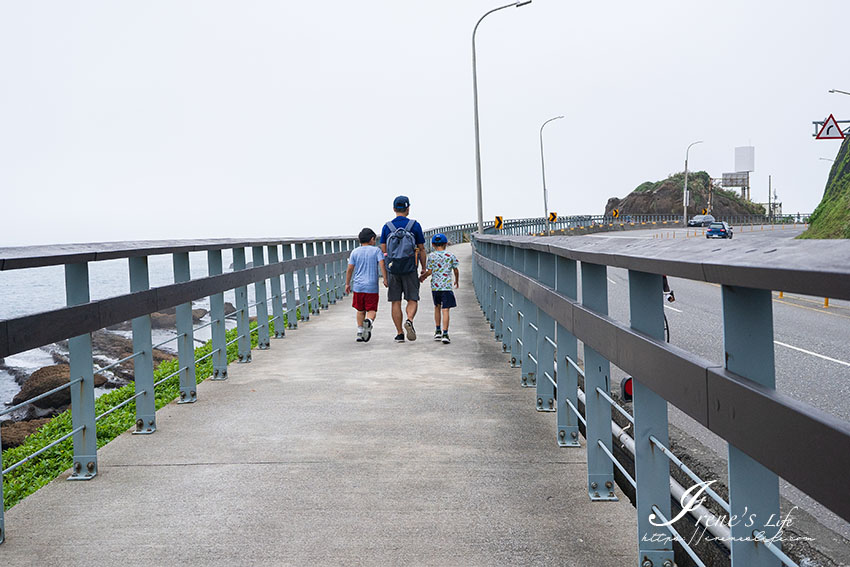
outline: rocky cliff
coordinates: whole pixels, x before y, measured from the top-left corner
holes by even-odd
[[[618,209],[621,215],[654,214],[666,214],[681,215],[683,201],[684,171],[672,175],[665,180],[653,182],[649,181],[642,183],[623,199],[611,197],[606,204],[605,214],[610,216],[612,209]],[[688,186],[691,196],[688,211],[688,217],[702,213],[702,209],[709,208],[709,194],[711,190],[711,214],[719,219],[739,215],[765,215],[764,207],[744,200],[735,192],[718,188],[712,188],[709,174],[703,171],[688,173]]]

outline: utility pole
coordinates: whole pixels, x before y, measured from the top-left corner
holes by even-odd
[[[768,215],[770,224],[773,224],[773,210],[771,198],[772,190],[772,186],[771,175],[769,175],[769,180],[768,203]]]

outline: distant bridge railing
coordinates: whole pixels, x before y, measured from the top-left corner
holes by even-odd
[[[270,323],[274,324],[274,337],[283,338],[286,328],[295,329],[299,318],[304,321],[343,297],[347,258],[358,242],[349,237],[267,240],[212,240],[162,241],[0,248],[0,271],[64,265],[67,306],[61,309],[0,321],[0,359],[69,338],[70,382],[0,412],[0,417],[68,388],[71,395],[72,431],[16,463],[4,464],[0,454],[0,504],[3,500],[3,477],[68,438],[73,438],[73,465],[69,480],[89,480],[97,474],[97,421],[124,405],[135,402],[136,434],[150,434],[156,430],[155,402],[156,386],[179,375],[179,404],[197,401],[195,365],[211,357],[213,366],[212,380],[226,380],[228,366],[227,347],[232,343],[237,344],[239,362],[251,362],[250,308],[256,311],[258,349],[270,348]],[[134,362],[135,395],[98,416],[95,411],[94,372],[91,332],[132,320],[133,354],[97,371],[102,372],[130,359]],[[175,307],[177,336],[166,342],[177,341],[179,370],[154,382],[153,350],[160,345],[152,345],[150,313]],[[117,259],[128,259],[130,293],[91,302],[90,297],[89,263]],[[172,255],[174,284],[151,289],[148,256]],[[194,328],[191,301],[209,297],[211,322]],[[212,351],[196,360],[194,350],[194,331],[210,326]],[[207,252],[208,277],[190,279],[190,252]],[[235,292],[235,312],[224,314],[224,291]],[[227,343],[225,319],[235,317],[237,337]],[[232,251],[233,271],[223,270],[222,253],[225,248]],[[5,540],[4,511],[0,505],[0,544]],[[248,285],[253,285],[256,302],[248,304]],[[250,248],[254,267],[247,267],[245,249]],[[267,291],[266,282],[270,282],[271,294]]]
[[[562,231],[566,234],[584,230],[591,231],[598,229],[613,228],[681,227],[681,215],[636,215],[621,213],[616,218],[610,215],[583,215],[559,216],[555,222],[549,223],[549,228],[553,233]],[[502,228],[497,230],[494,221],[483,222],[484,234],[522,235],[542,235],[546,229],[546,218],[505,219]],[[771,217],[764,215],[750,215],[718,216],[717,221],[725,221],[734,226],[774,224],[800,224],[809,222],[810,213],[797,213]],[[430,247],[430,239],[434,234],[441,233],[446,234],[450,243],[458,243],[468,241],[471,234],[477,232],[477,222],[432,228],[426,231],[426,247]]]
[[[584,426],[588,468],[587,490],[590,500],[614,500],[615,465],[635,490],[638,525],[639,566],[673,566],[675,527],[671,522],[671,463],[683,467],[669,449],[667,403],[671,403],[728,443],[728,503],[707,487],[704,494],[717,498],[728,528],[733,567],[793,565],[776,540],[780,476],[844,519],[850,521],[850,490],[835,485],[850,469],[850,423],[775,391],[774,337],[771,290],[778,289],[818,296],[850,299],[850,248],[846,241],[780,241],[763,251],[706,252],[702,243],[628,239],[582,239],[489,235],[474,235],[473,279],[477,296],[496,338],[521,372],[521,385],[536,388],[536,410],[556,412],[556,439],[560,446],[579,447],[579,427]],[[709,361],[664,342],[662,275],[721,284],[725,361]],[[630,325],[608,317],[608,266],[628,269]],[[633,417],[611,399],[610,367],[612,363],[634,377]],[[629,445],[634,455],[634,478],[619,464],[612,453],[612,408],[626,415],[630,423],[619,431],[616,444]],[[679,543],[696,565],[705,565],[683,538]],[[583,369],[579,363],[579,340],[583,345]],[[748,521],[730,522],[732,515]]]

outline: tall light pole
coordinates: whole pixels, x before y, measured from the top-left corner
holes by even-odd
[[[688,184],[688,157],[689,151],[691,147],[697,144],[704,143],[701,141],[697,141],[692,143],[688,146],[686,151],[685,168],[684,186],[683,197],[683,227],[687,226],[687,214],[688,192],[687,186]]]
[[[543,128],[552,121],[564,118],[564,116],[557,116],[547,120],[541,125],[540,132],[541,169],[542,173],[544,208],[544,216],[546,224],[546,230],[547,236],[551,236],[550,226],[548,216],[549,216],[548,205],[548,197],[546,185],[545,170],[544,148],[543,143]]]
[[[483,235],[483,215],[482,192],[480,151],[479,120],[476,53],[476,47],[475,40],[477,30],[482,20],[491,13],[510,7],[520,7],[531,3],[532,0],[520,0],[513,3],[498,7],[487,12],[479,19],[474,28],[472,36],[472,55],[473,77],[474,105],[475,154],[476,164],[477,197],[478,219],[478,233]]]

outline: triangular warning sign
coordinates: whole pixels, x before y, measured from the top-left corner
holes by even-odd
[[[816,138],[821,140],[828,139],[844,139],[845,136],[833,115],[831,113],[829,117],[824,123]]]

